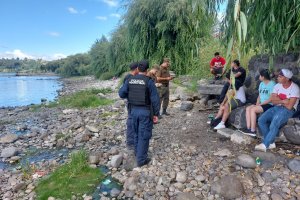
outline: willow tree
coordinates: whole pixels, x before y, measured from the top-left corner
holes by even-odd
[[[199,50],[202,39],[210,35],[211,35],[215,16],[212,11],[216,11],[216,3],[222,2],[219,0],[212,1],[200,0],[130,0],[127,6],[127,12],[124,17],[124,23],[127,29],[129,46],[132,52],[133,59],[138,60],[143,58],[147,58],[154,62],[159,63],[163,57],[171,57],[172,67],[178,74],[186,74],[188,66],[195,65],[195,60],[199,59]]]
[[[228,0],[226,15],[223,22],[223,28],[227,42],[230,43],[232,36],[236,30],[234,27],[236,26],[235,21],[235,6],[238,2],[240,6],[239,9],[244,12],[247,18],[248,28],[247,33],[247,37],[242,49],[246,51],[250,49],[255,49],[268,54],[272,57],[274,55],[281,52],[292,50],[299,50],[300,44],[300,0],[289,0],[285,1],[277,0]]]

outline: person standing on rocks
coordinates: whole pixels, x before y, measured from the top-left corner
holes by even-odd
[[[215,80],[216,80],[220,79],[225,72],[224,69],[225,63],[226,65],[226,60],[222,57],[221,57],[219,52],[216,52],[214,55],[214,59],[213,57],[211,61],[210,62],[210,72],[215,76]]]
[[[122,86],[119,90],[119,96],[122,98],[127,98],[129,103],[131,107],[130,115],[132,116],[132,120],[134,129],[134,137],[135,153],[137,162],[137,166],[140,167],[149,163],[151,159],[148,156],[149,141],[152,135],[153,122],[157,122],[159,113],[159,106],[160,104],[158,92],[152,79],[147,76],[147,69],[149,68],[149,64],[147,60],[144,60],[139,63],[138,68],[139,73],[135,76],[130,77]],[[153,114],[152,116],[151,110],[152,108]]]
[[[162,64],[160,65],[160,69],[157,73],[157,82],[162,84],[161,85],[158,89],[159,90],[160,102],[160,108],[162,105],[162,115],[171,115],[167,112],[167,108],[169,103],[169,97],[170,93],[169,88],[169,81],[173,79],[173,77],[171,77],[169,70],[170,65],[170,61],[169,58],[164,58]]]
[[[293,74],[290,70],[286,69],[282,69],[278,75],[278,83],[274,87],[271,97],[271,102],[274,106],[266,111],[259,117],[258,122],[259,127],[264,141],[260,144],[255,146],[255,150],[266,152],[267,149],[271,149],[276,148],[275,141],[276,136],[279,134],[279,130],[284,124],[288,122],[288,119],[292,117],[296,110],[299,102],[300,94],[300,90],[297,84],[291,81]]]
[[[126,123],[127,127],[126,134],[126,145],[128,150],[134,150],[134,130],[133,126],[132,117],[130,113],[130,105],[127,100],[127,105],[128,117]],[[124,79],[123,84],[130,78],[138,74],[138,62],[134,62],[129,65],[130,70],[129,74],[126,75]]]
[[[247,135],[254,136],[255,138],[256,134],[256,128],[257,114],[259,114],[265,112],[273,106],[271,102],[271,94],[276,83],[275,82],[271,80],[270,74],[268,69],[264,69],[260,71],[260,74],[259,79],[261,82],[259,86],[259,95],[257,99],[256,105],[251,105],[246,108],[246,119],[247,127],[243,129],[241,129],[241,132]]]

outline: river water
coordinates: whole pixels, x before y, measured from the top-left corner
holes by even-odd
[[[40,104],[42,99],[47,99],[48,101],[52,101],[56,98],[58,94],[58,90],[62,89],[62,84],[59,80],[59,77],[53,76],[17,76],[13,73],[0,73],[0,107],[19,106],[34,104]]]

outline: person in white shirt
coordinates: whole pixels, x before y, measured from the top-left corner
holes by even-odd
[[[255,150],[264,151],[265,153],[267,149],[271,149],[276,148],[275,139],[279,132],[280,127],[286,123],[287,123],[288,119],[292,117],[296,110],[299,102],[300,95],[300,91],[299,87],[295,83],[291,81],[293,74],[290,70],[286,69],[282,69],[279,73],[278,78],[278,84],[275,85],[271,96],[271,102],[274,106],[265,112],[259,117],[258,122],[259,127],[264,141],[260,144],[255,146]]]
[[[239,107],[244,105],[246,101],[245,91],[243,86],[241,86],[236,92],[233,98],[229,99],[229,101],[228,102],[227,96],[221,105],[220,106],[218,113],[215,118],[215,119],[222,118],[221,122],[215,127],[214,126],[214,130],[216,130],[226,128],[225,123],[229,117],[231,111]]]

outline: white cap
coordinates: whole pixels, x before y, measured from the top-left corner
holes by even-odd
[[[293,75],[292,71],[291,71],[288,69],[281,69],[281,74],[285,77],[289,79],[291,79]]]

